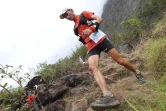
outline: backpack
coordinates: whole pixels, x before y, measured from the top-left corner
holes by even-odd
[[[80,16],[80,18],[78,26],[77,25],[74,29],[74,34],[79,37],[79,41],[83,43],[84,44],[86,44],[84,40],[78,33],[78,28],[81,24],[85,24],[89,26],[92,26],[94,23],[91,21],[87,20],[83,13],[81,13]]]

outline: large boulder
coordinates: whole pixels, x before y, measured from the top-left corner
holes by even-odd
[[[87,75],[85,74],[71,74],[66,76],[65,76],[59,79],[59,80],[55,83],[65,85],[69,87],[74,87],[79,84],[83,82],[87,77]]]
[[[83,83],[83,82],[87,77],[87,75],[85,74],[71,74],[66,76],[65,76],[61,78],[57,81],[56,80],[55,84],[44,84],[38,85],[37,91],[38,97],[38,99],[40,103],[42,106],[46,106],[46,105],[54,102],[58,100],[58,99],[62,99],[63,95],[64,95],[68,92],[69,88],[72,88],[78,85],[79,84]]]
[[[67,92],[68,88],[68,87],[64,85],[60,85],[54,84],[56,85],[50,84],[42,84],[40,85],[39,85],[37,89],[38,99],[40,103],[42,106],[46,106],[46,105],[55,101],[62,98],[63,95]]]
[[[66,104],[66,106],[65,111],[86,111],[88,108],[88,100],[84,98],[81,99],[74,102],[70,102]]]
[[[50,104],[49,104],[39,111],[65,111],[65,104],[66,104],[64,100],[58,100],[54,102]]]

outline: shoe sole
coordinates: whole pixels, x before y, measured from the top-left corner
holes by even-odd
[[[116,104],[112,105],[113,104],[107,105],[100,105],[102,104],[95,105],[91,105],[91,108],[96,111],[103,111],[107,109],[113,109],[118,107],[119,105],[120,107],[120,102],[118,101],[117,100]]]

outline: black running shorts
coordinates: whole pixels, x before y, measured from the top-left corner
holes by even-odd
[[[92,49],[90,50],[88,54],[88,58],[93,55],[99,55],[100,56],[101,51],[104,51],[106,53],[113,48],[114,48],[114,47],[106,37],[102,42]]]

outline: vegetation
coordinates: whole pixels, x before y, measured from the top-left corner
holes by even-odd
[[[10,69],[14,67],[13,66],[7,65],[4,66],[0,65],[1,66],[0,69],[1,79],[8,78],[10,78],[14,80],[19,86],[18,88],[12,88],[12,86],[8,86],[8,83],[3,84],[5,85],[0,84],[0,87],[3,88],[3,89],[0,94],[0,109],[4,109],[8,111],[12,110],[14,108],[20,104],[24,105],[23,104],[22,101],[27,101],[22,99],[25,99],[23,98],[25,97],[21,96],[25,91],[23,85],[23,83],[30,79],[30,75],[29,73],[25,73],[24,76],[24,78],[20,77],[20,75],[19,75],[22,69],[22,66],[19,66],[19,67],[15,69]]]
[[[73,51],[72,55],[70,57],[66,57],[62,59],[61,59],[55,64],[51,65],[46,63],[47,62],[39,64],[38,69],[39,70],[35,73],[38,75],[42,76],[42,77],[45,81],[49,81],[50,83],[57,80],[59,78],[68,74],[77,73],[81,71],[83,67],[82,66],[79,62],[77,54],[78,56],[78,54],[82,55],[82,56],[85,61],[86,57],[86,54],[87,50],[85,46],[81,47],[77,47],[76,51]]]
[[[146,36],[142,33],[146,32],[146,33],[150,31],[163,17],[164,16],[163,14],[166,10],[165,5],[166,7],[166,1],[164,0],[149,0],[142,11],[135,14],[131,16],[128,20],[124,21],[121,22],[123,29],[124,30],[120,33],[113,36],[112,39],[114,42],[114,44],[116,47],[124,43],[128,42],[128,43],[134,40],[137,40],[137,42],[140,38],[140,36],[146,37],[150,37],[148,36]],[[149,36],[152,37],[152,36],[153,35]],[[158,28],[160,28],[159,26]]]
[[[146,53],[145,54],[147,58],[146,59],[147,61],[145,67],[146,65],[146,69],[147,68],[154,72],[154,71],[157,72],[166,72],[166,53],[165,55],[166,51],[166,39],[164,38],[160,38],[156,39],[149,39],[146,45],[145,46]]]
[[[166,111],[166,100],[164,99],[166,96],[165,92],[166,90],[165,82],[166,80],[166,54],[165,56],[166,50],[166,31],[165,33],[166,25],[166,2],[165,0],[161,0],[157,1],[158,0],[152,0],[145,8],[145,10],[140,14],[138,19],[139,21],[138,23],[136,19],[130,19],[121,23],[126,27],[125,35],[126,33],[127,35],[133,26],[133,31],[132,30],[130,34],[135,36],[132,37],[137,37],[143,39],[147,39],[147,41],[145,45],[144,46],[143,54],[141,55],[144,60],[144,69],[150,71],[151,75],[151,79],[148,81],[148,85],[143,87],[141,91],[139,90],[133,94],[129,96],[121,106],[120,108],[110,111],[162,111]],[[133,33],[134,30],[137,33]],[[151,29],[149,32],[149,28]],[[144,25],[139,25],[142,24]],[[109,111],[111,110],[106,110]]]
[[[165,9],[166,3],[166,1],[164,0],[150,0],[145,6],[143,11],[137,15],[139,20],[142,20],[140,21],[144,24],[143,27],[145,29],[146,29],[153,26],[155,24],[163,17],[163,12],[165,12],[166,8]]]

